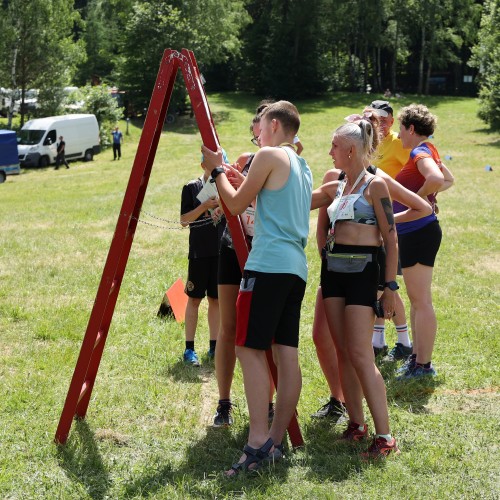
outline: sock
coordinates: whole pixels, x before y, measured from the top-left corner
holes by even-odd
[[[431,367],[431,362],[427,362],[429,363],[421,364],[421,366],[425,369],[430,369]]]
[[[393,439],[392,438],[391,434],[376,434],[375,438],[382,438],[389,442]]]
[[[185,342],[186,348],[186,350],[189,349],[194,351],[194,340],[192,341],[187,341]]]
[[[397,342],[402,344],[403,346],[407,347],[411,347],[411,342],[409,338],[409,335],[408,328],[407,324],[403,324],[401,325],[396,325],[396,329],[398,340],[397,338]]]
[[[357,426],[359,431],[364,431],[365,427],[365,424],[361,424],[351,421],[348,422],[351,424],[353,425],[351,426]]]
[[[229,399],[220,399],[218,403],[220,405],[224,405],[231,404],[231,400]]]
[[[373,331],[372,342],[373,346],[378,348],[382,348],[386,345],[385,336],[385,325],[374,325]]]
[[[215,350],[216,348],[216,340],[209,340],[209,349],[211,350]]]

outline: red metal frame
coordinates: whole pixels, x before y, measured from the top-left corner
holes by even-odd
[[[56,443],[64,444],[68,437],[73,418],[84,418],[86,414],[116,303],[131,247],[168,107],[177,71],[181,68],[204,145],[213,150],[217,149],[219,142],[204,90],[196,61],[192,52],[185,49],[180,52],[170,49],[166,49],[163,56],[126,191],[92,311],[55,436]],[[226,206],[222,203],[242,270],[248,256],[248,249],[240,218],[230,215]],[[304,444],[295,414],[288,429],[292,445],[296,447]],[[275,383],[277,384],[276,368],[269,353],[268,358]]]

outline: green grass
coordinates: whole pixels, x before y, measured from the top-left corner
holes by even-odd
[[[320,274],[314,241],[315,213],[311,217],[310,243],[307,248],[310,274],[303,310],[300,351],[304,383],[298,409],[306,446],[281,464],[259,476],[224,480],[219,473],[238,458],[249,427],[240,369],[235,378],[236,423],[231,430],[208,429],[218,399],[213,366],[204,358],[201,370],[182,366],[183,327],[155,317],[165,290],[187,271],[188,231],[139,224],[134,241],[86,419],[73,424],[67,445],[56,448],[53,439],[106,259],[139,140],[140,123],[132,123],[123,148],[123,160],[114,162],[109,149],[90,163],[71,163],[71,170],[31,169],[0,186],[1,225],[0,232],[0,498],[102,499],[111,498],[369,498],[388,496],[403,498],[496,498],[500,495],[498,454],[500,289],[499,204],[500,137],[489,133],[476,117],[477,101],[469,98],[437,97],[423,99],[440,119],[434,142],[456,176],[456,186],[438,197],[444,236],[435,271],[434,294],[439,326],[434,361],[440,375],[432,384],[397,384],[391,371],[384,367],[392,428],[403,450],[399,457],[379,466],[360,463],[356,449],[334,442],[340,430],[327,423],[312,421],[308,416],[327,400],[328,390],[317,361],[311,335],[314,297]],[[162,135],[142,210],[171,221],[178,220],[182,184],[199,174],[200,136],[194,121],[183,116]],[[332,162],[328,155],[332,131],[346,115],[363,108],[369,96],[339,93],[320,100],[297,102],[302,118],[300,137],[317,186]],[[241,151],[253,151],[248,128],[257,99],[233,93],[208,96],[221,142],[233,161]],[[208,346],[207,322],[202,312],[197,340],[198,352],[205,353]],[[420,99],[406,97],[394,103],[397,107]],[[156,221],[143,215],[144,219],[168,228],[176,224]],[[391,326],[388,335],[391,344],[396,337]],[[491,164],[494,172],[485,172],[484,165]]]

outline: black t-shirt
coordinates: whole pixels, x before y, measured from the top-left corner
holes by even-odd
[[[64,152],[65,145],[65,141],[60,141],[57,146],[57,153],[61,153]]]
[[[221,238],[226,224],[224,216],[216,226],[211,222],[211,217],[205,212],[198,217],[197,221],[207,221],[203,224],[196,223],[190,225],[189,246],[188,259],[196,258],[213,257],[218,255]],[[200,201],[196,197],[203,187],[202,178],[191,181],[183,187],[181,201],[181,215],[188,213],[200,205]]]

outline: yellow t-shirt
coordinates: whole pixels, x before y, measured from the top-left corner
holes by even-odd
[[[394,178],[408,161],[411,149],[404,149],[397,133],[391,130],[378,146],[375,155],[373,163],[376,167],[381,169],[393,178]]]

